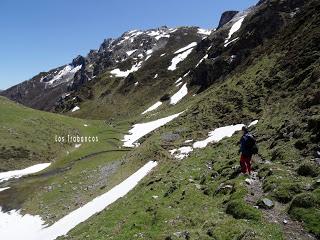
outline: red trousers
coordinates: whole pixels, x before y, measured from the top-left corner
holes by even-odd
[[[251,156],[246,156],[242,154],[241,155],[240,160],[240,164],[242,173],[244,173],[248,172],[250,175],[251,171]]]

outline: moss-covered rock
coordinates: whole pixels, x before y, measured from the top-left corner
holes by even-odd
[[[226,213],[232,215],[234,218],[239,219],[243,219],[258,220],[261,218],[261,214],[260,211],[249,205],[242,200],[231,200],[228,204],[226,209]]]

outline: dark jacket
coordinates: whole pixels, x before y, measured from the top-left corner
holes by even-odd
[[[250,138],[254,139],[252,135],[250,133],[246,133],[241,137],[240,142],[240,150],[241,154],[242,154],[246,156],[251,157],[253,155],[252,152],[252,147],[248,147],[248,139]]]

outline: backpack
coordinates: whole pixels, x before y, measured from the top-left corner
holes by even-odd
[[[251,150],[249,151],[253,154],[257,154],[258,152],[258,146],[257,146],[255,138],[250,134],[246,134],[245,139],[245,145],[246,149]]]

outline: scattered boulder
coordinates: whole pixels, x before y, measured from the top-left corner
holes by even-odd
[[[233,191],[234,187],[233,186],[229,184],[221,183],[216,190],[215,193],[220,193],[225,195],[228,194]]]
[[[264,209],[270,209],[274,207],[274,205],[273,201],[267,198],[263,198],[258,201],[258,206]]]
[[[180,135],[176,133],[168,132],[163,134],[162,135],[161,137],[162,141],[169,142],[173,142],[180,138]]]

